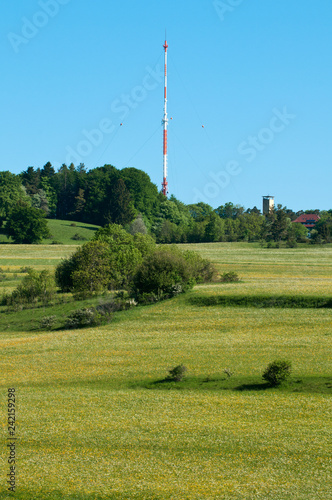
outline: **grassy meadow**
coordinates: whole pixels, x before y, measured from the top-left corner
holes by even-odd
[[[266,249],[254,244],[211,243],[180,246],[196,250],[216,263],[219,273],[236,271],[242,282],[229,284],[215,283],[199,285],[191,292],[168,301],[116,313],[113,322],[102,327],[77,330],[42,331],[37,326],[39,317],[51,314],[62,316],[71,304],[14,312],[0,311],[1,377],[1,397],[3,441],[8,437],[6,408],[8,387],[15,387],[17,396],[17,486],[14,496],[6,491],[7,449],[3,445],[0,499],[50,500],[213,500],[222,499],[301,500],[332,499],[331,462],[331,358],[332,316],[330,307],[253,307],[204,305],[209,297],[332,297],[332,247],[303,246],[293,249]],[[3,292],[12,290],[24,274],[22,268],[51,269],[64,257],[69,256],[76,248],[70,243],[59,245],[0,245],[0,265],[7,277],[0,285]],[[278,388],[268,388],[261,378],[263,368],[277,357],[292,360],[293,371],[290,381]],[[186,379],[177,383],[165,381],[167,370],[182,363],[188,368]],[[225,368],[233,373],[230,378],[224,372]]]
[[[77,244],[92,239],[94,232],[100,227],[85,223],[62,220],[48,219],[47,221],[50,234],[50,238],[42,240],[44,244],[78,245]],[[12,243],[12,239],[4,234],[4,229],[0,229],[0,244],[8,244]]]

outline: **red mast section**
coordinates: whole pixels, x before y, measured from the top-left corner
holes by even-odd
[[[168,125],[167,110],[167,53],[168,45],[166,39],[163,46],[165,51],[165,72],[164,79],[165,83],[164,90],[164,114],[162,122],[163,126],[163,173],[162,192],[166,197],[168,192],[167,186],[168,188],[167,175],[167,129]]]

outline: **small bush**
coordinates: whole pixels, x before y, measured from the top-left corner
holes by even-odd
[[[26,304],[30,305],[40,303],[47,304],[54,298],[56,290],[54,278],[52,274],[49,271],[45,270],[39,272],[34,270],[31,268],[18,286],[7,299],[7,305],[10,306],[24,305]]]
[[[95,307],[78,309],[67,316],[65,324],[65,328],[82,328],[86,327],[97,326],[107,323],[111,320],[112,315],[113,307],[106,307],[106,304]]]
[[[95,292],[103,292],[109,285],[111,271],[109,251],[107,243],[99,241],[93,241],[85,244],[81,247],[69,258],[61,261],[56,268],[55,275],[56,281],[62,292],[73,292],[77,295],[82,297],[91,295]]]
[[[197,283],[209,282],[213,281],[216,277],[217,271],[213,264],[207,259],[202,258],[199,254],[193,251],[188,250],[183,253],[183,255]]]
[[[294,239],[288,239],[286,242],[286,247],[289,248],[296,248],[298,246],[296,240]]]
[[[75,233],[71,238],[72,240],[81,241],[86,241],[87,239],[87,238],[83,236],[78,233]]]
[[[222,274],[221,278],[221,282],[226,283],[239,282],[240,279],[237,273],[235,272],[226,272]]]
[[[175,248],[160,247],[153,252],[149,257],[145,258],[134,277],[133,282],[134,293],[136,298],[142,303],[153,302],[164,299],[169,298],[184,292],[193,287],[195,283],[195,278],[189,265],[181,252]]]
[[[50,316],[43,317],[40,321],[40,328],[44,330],[51,330],[57,320],[57,317],[54,315]]]
[[[233,375],[233,373],[229,368],[225,368],[223,372],[227,375],[228,379],[229,378]]]
[[[75,227],[78,225],[75,223],[71,223],[70,225],[71,227]]]
[[[28,266],[25,266],[20,268],[20,273],[28,273],[31,268],[32,270],[32,268]]]
[[[63,245],[63,242],[62,242],[58,240],[52,240],[51,244],[54,245]]]
[[[81,328],[91,326],[95,326],[98,324],[98,320],[95,308],[83,308],[78,310],[77,310],[68,315],[66,320],[65,327],[68,328]]]
[[[129,301],[127,298],[127,300],[120,298],[114,298],[116,299],[111,299],[103,301],[99,301],[101,302],[96,306],[96,310],[101,314],[105,316],[110,315],[114,312],[121,311],[129,308],[130,306],[128,305]]]
[[[188,369],[183,365],[179,365],[169,370],[169,375],[166,380],[175,381],[177,382],[180,381],[184,378],[186,370]]]
[[[155,303],[168,297],[169,296],[165,297],[165,295],[161,292],[160,292],[157,294],[156,294],[152,292],[148,293],[142,293],[138,295],[140,296],[136,296],[138,300],[141,305],[147,305]]]
[[[279,385],[289,377],[291,372],[291,362],[286,360],[275,360],[267,366],[262,375],[263,379],[267,381],[271,386],[275,386]]]

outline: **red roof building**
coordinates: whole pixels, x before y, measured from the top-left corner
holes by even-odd
[[[316,223],[320,218],[317,214],[302,214],[295,220],[293,222],[299,223],[303,224],[306,228],[310,229],[314,228],[314,227]]]

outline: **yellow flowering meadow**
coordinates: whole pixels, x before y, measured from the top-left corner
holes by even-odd
[[[81,330],[5,332],[6,314],[0,312],[1,392],[3,443],[8,436],[6,407],[8,387],[16,389],[17,483],[15,498],[27,500],[59,499],[173,500],[287,500],[332,500],[331,463],[331,352],[332,318],[330,309],[304,309],[202,306],[191,301],[191,297],[227,294],[238,295],[276,294],[332,295],[332,248],[264,249],[243,245],[209,244],[190,246],[216,262],[220,272],[235,270],[244,282],[224,285],[219,283],[198,286],[189,294],[164,302],[119,313],[109,325]],[[265,389],[261,376],[263,369],[276,358],[288,358],[293,364],[292,382],[288,388]],[[170,368],[183,363],[187,368],[187,383],[169,384],[162,382]],[[2,476],[0,499],[14,498],[6,490],[7,450],[3,444],[1,472]],[[53,268],[46,260],[59,257],[59,253],[47,254],[49,247],[39,247],[40,267]],[[11,252],[7,249],[0,262],[5,269]],[[224,372],[227,367],[234,374],[228,379]],[[14,249],[18,260],[20,246]]]

